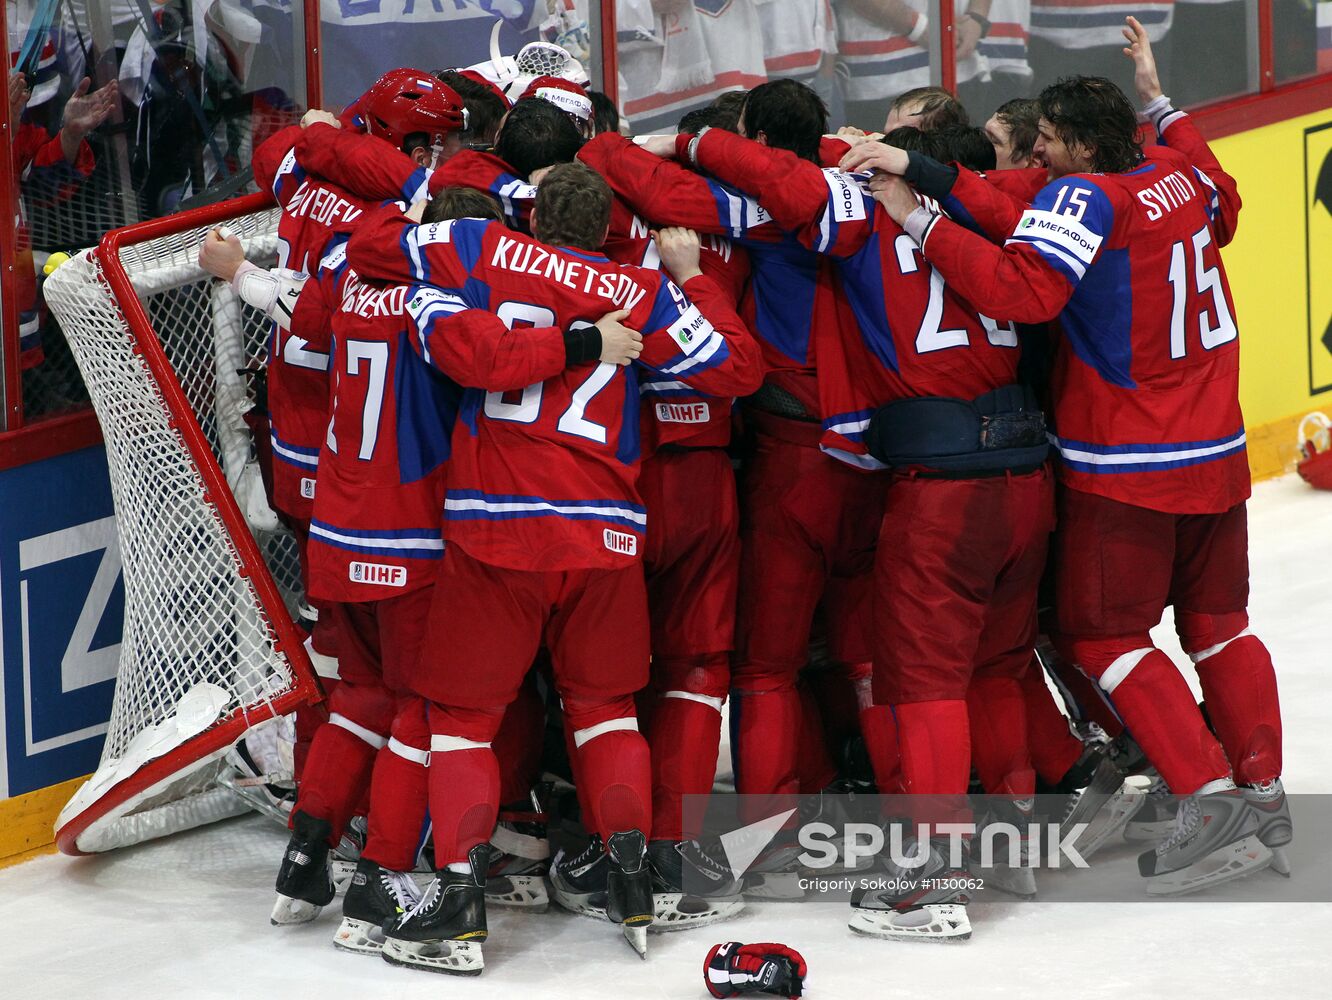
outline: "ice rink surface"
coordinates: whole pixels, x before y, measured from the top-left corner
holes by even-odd
[[[817,1000],[1021,997],[1025,1000],[1115,998],[1294,1000],[1332,996],[1332,962],[1328,948],[1332,903],[1290,904],[1181,902],[1136,904],[978,903],[972,906],[973,939],[963,944],[901,943],[859,938],[846,929],[844,905],[754,903],[735,921],[690,932],[651,936],[649,961],[639,962],[612,927],[557,910],[539,916],[492,909],[484,975],[465,979],[393,968],[380,960],[337,952],[329,942],[338,920],[336,903],[315,924],[281,929],[269,926],[273,879],[286,835],[271,820],[252,816],[98,858],[43,857],[0,872],[0,997],[181,999],[186,998],[360,1000],[438,997],[577,1000],[706,997],[700,969],[708,947],[719,940],[782,941],[802,951],[811,969],[806,995]],[[1326,688],[1332,631],[1328,592],[1332,563],[1332,495],[1315,493],[1295,476],[1257,485],[1250,507],[1253,628],[1271,647],[1280,680],[1284,719],[1286,788],[1293,793],[1332,792],[1327,746],[1332,697]],[[1184,664],[1168,622],[1157,633],[1161,645]]]

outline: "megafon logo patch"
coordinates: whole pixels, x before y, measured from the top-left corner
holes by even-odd
[[[353,583],[400,588],[406,586],[408,574],[405,567],[391,564],[360,562],[351,562],[349,566],[349,578]]]

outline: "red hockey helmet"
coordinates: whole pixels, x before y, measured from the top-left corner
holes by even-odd
[[[1301,457],[1296,468],[1300,476],[1313,487],[1332,491],[1332,422],[1321,411],[1306,415],[1299,425],[1299,449]]]
[[[578,84],[563,78],[552,76],[540,76],[533,80],[522,94],[521,98],[539,97],[555,105],[572,117],[583,132],[587,131],[593,116],[592,102],[585,89]]]
[[[343,122],[389,141],[398,149],[411,134],[427,133],[431,147],[441,145],[444,135],[465,129],[467,116],[463,101],[454,90],[425,72],[407,67],[388,71],[343,113]]]

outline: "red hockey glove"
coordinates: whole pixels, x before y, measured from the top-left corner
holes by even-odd
[[[806,962],[798,952],[780,943],[741,944],[736,941],[713,946],[705,960],[704,971],[706,986],[713,997],[726,998],[752,993],[765,993],[782,997],[797,998],[802,995],[803,981],[808,972]]]

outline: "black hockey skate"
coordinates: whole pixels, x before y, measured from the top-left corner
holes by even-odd
[[[273,926],[311,922],[334,897],[335,890],[328,863],[331,828],[328,822],[299,811],[294,814],[291,834],[276,881],[277,897],[270,919]]]
[[[481,944],[487,937],[487,930],[484,889],[490,852],[488,844],[479,844],[468,851],[469,873],[459,873],[444,869],[439,870],[417,906],[384,928],[385,940],[381,955],[390,964],[454,975],[479,975],[485,967]]]
[[[1125,841],[1135,844],[1157,844],[1169,837],[1174,828],[1180,802],[1171,792],[1167,784],[1153,769],[1147,773],[1149,784],[1142,804],[1125,826],[1123,834]]]
[[[1261,816],[1232,782],[1213,782],[1180,803],[1174,832],[1158,847],[1139,856],[1139,872],[1147,880],[1148,895],[1182,895],[1227,882],[1266,868],[1272,863],[1272,852],[1260,839]]]
[[[363,857],[357,864],[343,901],[343,919],[334,937],[334,946],[342,950],[366,954],[378,954],[384,946],[383,926],[395,922],[417,905],[423,895],[411,875],[386,869]]]
[[[601,837],[594,833],[582,850],[572,856],[562,848],[555,857],[549,871],[553,897],[558,904],[574,913],[599,919],[608,919],[606,912],[606,891],[609,862]]]
[[[655,920],[653,931],[681,930],[709,925],[737,915],[744,907],[739,885],[729,868],[717,861],[696,841],[653,840],[648,845],[648,856],[651,871]]]
[[[606,844],[609,861],[607,872],[607,916],[613,922],[621,925],[625,939],[641,958],[647,958],[647,929],[654,921],[654,906],[648,861],[646,837],[640,830],[613,833]]]
[[[968,870],[983,881],[984,885],[1024,899],[1034,899],[1038,891],[1034,868],[1040,858],[1033,858],[1032,844],[1028,835],[1034,816],[1034,801],[1030,798],[1007,798],[996,796],[988,801],[988,812],[980,822],[978,835],[973,838],[967,860]],[[1010,831],[994,829],[1003,823],[1018,832],[1015,838]]]
[[[1116,762],[1112,745],[1104,740],[1104,733],[1091,738],[1086,741],[1082,755],[1052,790],[1063,797],[1062,815],[1053,817],[1063,830],[1085,823],[1085,828],[1071,844],[1082,858],[1088,859],[1112,837],[1118,835],[1145,801],[1147,782],[1139,778],[1128,782]]]
[[[961,941],[971,938],[971,927],[967,914],[972,879],[964,867],[949,864],[949,842],[944,840],[927,843],[909,841],[902,846],[905,857],[915,859],[922,850],[929,852],[921,865],[907,868],[886,859],[872,874],[863,876],[851,899],[852,914],[848,922],[849,928],[860,934],[892,940]]]

